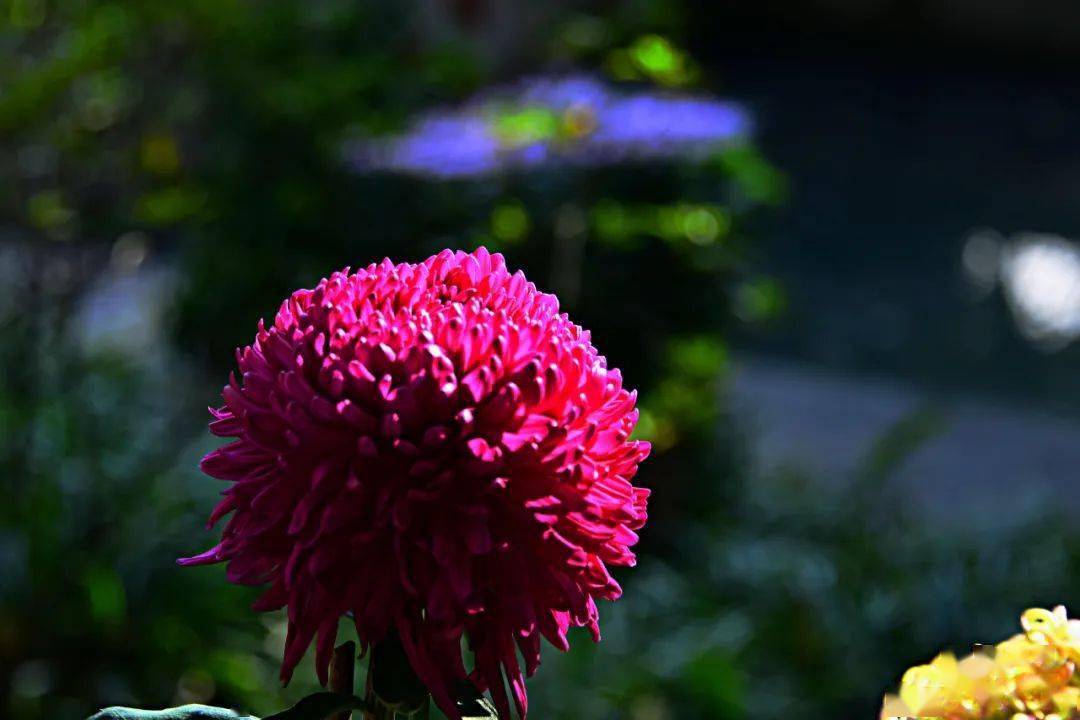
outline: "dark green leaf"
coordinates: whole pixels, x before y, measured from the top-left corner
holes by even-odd
[[[293,707],[265,718],[263,720],[324,720],[331,715],[345,710],[366,709],[366,703],[361,699],[351,695],[326,692],[321,692],[303,698]]]

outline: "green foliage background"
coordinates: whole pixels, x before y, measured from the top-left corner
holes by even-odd
[[[999,637],[1025,605],[1055,602],[1075,586],[1075,539],[1062,522],[1009,530],[976,546],[893,511],[882,480],[936,425],[932,413],[917,415],[884,439],[868,458],[853,495],[831,496],[798,470],[765,477],[755,471],[741,423],[726,406],[727,336],[736,325],[768,323],[783,307],[783,290],[754,272],[754,227],[786,197],[782,175],[746,144],[699,163],[546,170],[471,182],[354,176],[342,164],[340,144],[355,135],[399,129],[411,115],[527,70],[588,67],[620,80],[677,87],[719,87],[716,78],[681,48],[688,29],[679,3],[652,0],[536,10],[542,29],[513,52],[494,58],[474,29],[469,4],[318,0],[52,0],[4,0],[0,12],[0,226],[4,271],[0,305],[0,717],[83,717],[102,705],[212,702],[266,715],[313,689],[309,680],[281,690],[275,679],[283,632],[281,618],[250,613],[253,590],[228,586],[220,569],[180,571],[171,561],[210,542],[201,525],[219,487],[196,471],[199,457],[212,446],[205,418],[239,346],[285,294],[338,268],[382,258],[418,259],[445,246],[499,249],[543,286],[555,290],[643,397],[642,433],[658,445],[641,478],[655,490],[654,518],[643,539],[640,568],[624,575],[626,598],[602,610],[605,641],[594,648],[581,636],[566,657],[551,651],[531,687],[536,717],[636,718],[866,717],[900,670],[941,645]],[[131,251],[174,271],[177,290],[161,342],[134,355],[105,347],[90,352],[78,339],[80,298],[123,264]],[[723,232],[704,244],[657,215],[702,210],[724,218]],[[567,238],[558,220],[582,217],[579,234]]]

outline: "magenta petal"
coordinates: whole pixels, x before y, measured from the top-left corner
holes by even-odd
[[[221,545],[218,545],[198,555],[190,557],[177,559],[177,564],[183,566],[195,566],[213,564],[220,562],[224,559],[221,555]]]

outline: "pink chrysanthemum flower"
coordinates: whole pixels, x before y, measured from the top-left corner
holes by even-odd
[[[452,698],[456,684],[469,677],[479,690],[490,690],[502,717],[510,717],[504,672],[520,716],[527,712],[523,675],[532,675],[540,661],[540,637],[566,651],[570,626],[585,626],[599,640],[597,599],[614,600],[622,592],[607,567],[634,565],[633,545],[646,518],[647,491],[629,483],[650,445],[628,439],[637,419],[635,396],[590,343],[589,334],[558,311],[557,299],[506,269],[502,257],[480,249],[470,254],[445,251],[418,264],[383,262],[351,274],[343,270],[284,301],[271,327],[260,323],[255,342],[237,353],[240,371],[223,390],[224,406],[213,411],[212,433],[237,439],[208,454],[201,464],[206,474],[232,483],[211,516],[211,524],[233,512],[218,546],[181,564],[227,563],[227,577],[235,583],[272,585],[255,604],[260,611],[288,607],[288,631],[281,675],[286,681],[314,638],[317,668],[324,685],[340,616],[350,611],[362,646],[371,646],[395,629],[415,670],[446,714],[457,716]],[[467,673],[460,648],[463,634],[474,657],[474,671]]]

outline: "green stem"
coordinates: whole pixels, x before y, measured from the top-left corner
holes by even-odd
[[[369,661],[366,699],[372,709],[363,720],[392,720],[395,714],[413,717],[429,706],[429,692],[414,671],[396,632],[391,632],[372,648]]]
[[[340,645],[335,649],[330,668],[329,679],[329,688],[331,692],[347,695],[353,695],[355,667],[356,646],[351,640]],[[352,709],[346,709],[332,716],[330,720],[352,720]]]

